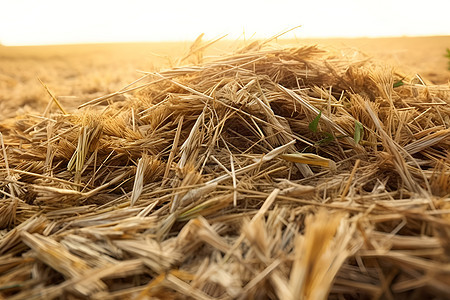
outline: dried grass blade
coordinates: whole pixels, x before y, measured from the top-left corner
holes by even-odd
[[[259,159],[254,163],[246,166],[242,168],[235,171],[235,174],[238,175],[251,170],[258,167],[259,165],[263,163],[271,160],[285,151],[292,145],[297,141],[293,140],[288,143],[284,145],[278,147],[272,150],[268,153],[264,155],[261,159]],[[207,184],[210,183],[219,183],[232,177],[231,173],[228,173],[213,179],[207,182]]]
[[[406,151],[411,155],[421,151],[427,148],[435,145],[441,142],[442,141],[448,141],[450,138],[450,129],[445,129],[447,130],[441,130],[433,133],[424,137],[405,146],[404,149]]]
[[[231,172],[233,184],[234,191],[233,192],[233,204],[236,208],[237,204],[237,182],[235,170],[233,158],[233,156],[230,152],[230,158]]]
[[[320,166],[329,168],[334,171],[336,170],[336,166],[335,162],[330,159],[325,158],[315,154],[309,153],[291,153],[289,154],[281,154],[280,157],[281,158],[287,161],[305,164],[308,164]]]
[[[366,102],[363,103],[365,107],[381,136],[383,144],[385,145],[385,149],[391,153],[394,159],[396,169],[399,174],[404,182],[410,190],[420,194],[424,193],[420,187],[420,185],[416,184],[407,167],[407,165],[404,159],[399,152],[397,146],[393,140],[388,135],[385,131],[377,116],[370,105]]]
[[[304,237],[297,237],[295,245],[295,259],[292,267],[289,285],[293,299],[327,299],[330,288],[336,274],[342,264],[351,252],[347,248],[352,236],[353,229],[347,232],[349,228],[342,227],[342,215],[338,214],[332,215],[321,209],[316,216],[307,216],[305,233]]]
[[[183,114],[179,119],[178,123],[173,143],[166,166],[166,168],[163,177],[163,181],[162,185],[163,185],[169,180],[168,175],[169,177],[170,168],[171,170],[173,160],[175,156],[175,154],[178,149],[178,145],[182,129],[184,118]]]
[[[45,89],[55,103],[64,115],[67,115],[67,113],[64,109],[61,104],[58,100],[49,89],[42,81],[39,77],[38,79],[41,84]]]
[[[133,206],[136,202],[140,196],[142,192],[144,183],[144,175],[146,168],[148,164],[148,157],[144,155],[143,157],[138,160],[137,168],[136,171],[135,178],[131,195],[130,204],[130,206]]]

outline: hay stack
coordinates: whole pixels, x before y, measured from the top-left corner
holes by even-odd
[[[408,80],[387,67],[366,60],[348,59],[313,46],[279,49],[256,43],[233,54],[191,66],[146,74],[138,81],[118,92],[86,103],[79,111],[64,116],[61,112],[6,121],[0,127],[2,135],[0,233],[0,296],[10,299],[92,298],[97,299],[214,299],[357,299],[361,298],[392,299],[449,297],[450,271],[450,90],[448,86],[428,86],[418,77]]]

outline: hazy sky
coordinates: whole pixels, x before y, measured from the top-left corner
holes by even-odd
[[[192,40],[202,32],[206,34],[205,38],[211,39],[227,33],[232,40],[241,37],[244,32],[247,39],[254,34],[258,37],[267,37],[296,26],[303,25],[285,37],[357,37],[433,35],[450,35],[450,0],[444,0],[396,0],[378,0],[368,1],[346,0],[310,0],[306,1],[280,0],[267,0],[251,1],[237,0],[215,1],[211,0],[157,1],[130,0],[126,1],[102,0],[82,0],[74,1],[52,0],[0,0],[0,42],[7,45],[54,44],[96,42],[180,40]]]

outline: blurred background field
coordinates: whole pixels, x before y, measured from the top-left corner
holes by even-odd
[[[144,43],[86,44],[51,46],[24,46],[12,47],[0,46],[0,108],[2,112],[0,120],[20,114],[33,111],[43,112],[50,98],[39,81],[39,77],[57,97],[64,107],[70,110],[89,100],[118,90],[141,76],[138,71],[153,71],[173,67],[177,64],[176,60],[188,52],[191,42],[152,42]],[[448,58],[445,57],[446,49],[450,47],[450,36],[435,36],[431,37],[316,39],[277,40],[281,44],[291,44],[296,46],[308,44],[315,44],[337,49],[351,57],[359,52],[377,60],[385,61],[408,76],[419,74],[429,84],[445,84],[449,82],[450,74],[448,67]],[[207,49],[205,55],[215,56],[232,51],[243,41],[221,40]],[[181,65],[190,63],[190,61],[183,61]]]

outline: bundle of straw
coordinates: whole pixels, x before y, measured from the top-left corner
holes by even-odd
[[[232,54],[212,59],[203,59],[195,48],[198,64],[149,73],[120,91],[85,103],[78,111],[67,113],[62,109],[39,119],[28,117],[6,121],[0,125],[2,148],[0,164],[0,296],[10,299],[69,298],[171,299],[188,297],[196,299],[355,299],[364,297],[390,299],[449,297],[450,271],[450,88],[446,86],[428,86],[414,78],[406,79],[389,68],[366,60],[349,59],[314,46],[280,48],[264,43],[254,43]]]

